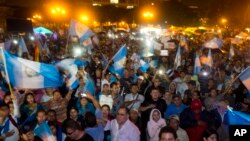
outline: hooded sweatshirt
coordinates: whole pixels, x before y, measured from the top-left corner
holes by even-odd
[[[159,133],[162,127],[166,126],[166,121],[162,118],[161,113],[158,109],[152,109],[151,113],[150,114],[150,119],[147,124],[147,129],[149,134],[150,140],[151,141],[159,141]],[[153,120],[153,115],[154,111],[158,111],[160,115],[160,119],[157,121]]]

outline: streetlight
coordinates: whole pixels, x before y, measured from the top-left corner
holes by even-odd
[[[81,20],[87,22],[89,20],[87,16],[85,15],[83,16],[81,16]]]
[[[151,12],[148,11],[143,13],[143,17],[148,18],[153,18],[154,16],[155,15]]]
[[[55,15],[65,15],[66,14],[66,10],[60,7],[55,7],[57,8],[53,8],[51,11],[52,14]]]
[[[221,20],[222,25],[223,24],[227,23],[227,19],[223,18]]]
[[[39,21],[42,17],[40,16],[42,15],[37,14],[33,15],[33,19],[39,19]]]

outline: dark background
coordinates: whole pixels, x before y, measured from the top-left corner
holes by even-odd
[[[250,23],[250,0],[126,0],[128,1],[136,3],[136,8],[128,10],[121,6],[108,5],[100,7],[93,7],[92,4],[93,0],[0,0],[0,15],[1,19],[12,17],[19,18],[24,18],[31,17],[33,13],[38,11],[43,14],[43,19],[49,21],[51,20],[48,15],[44,14],[49,9],[46,9],[46,3],[51,2],[62,2],[68,5],[68,13],[74,16],[75,9],[80,8],[84,9],[87,8],[93,11],[95,18],[102,22],[109,20],[112,21],[118,21],[123,20],[130,23],[135,22],[143,23],[144,22],[158,23],[163,24],[167,21],[168,24],[175,25],[196,26],[201,24],[200,19],[203,18],[207,18],[208,19],[206,23],[208,25],[213,25],[218,24],[219,20],[223,17],[228,19],[228,23],[232,26],[243,26],[247,27]],[[150,21],[143,21],[141,11],[142,7],[149,7],[155,9],[156,12],[154,20]],[[152,6],[152,2],[154,5]]]

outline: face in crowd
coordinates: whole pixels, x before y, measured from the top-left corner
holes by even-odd
[[[53,95],[53,99],[56,101],[58,101],[62,99],[61,93],[58,91],[54,91]]]
[[[158,89],[153,89],[151,92],[151,94],[152,100],[157,101],[159,99],[160,95],[160,93]]]
[[[117,113],[116,118],[117,122],[119,125],[123,125],[128,119],[129,116],[126,110],[126,108],[120,108]]]

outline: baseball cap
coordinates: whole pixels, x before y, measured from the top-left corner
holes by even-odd
[[[176,119],[177,121],[181,121],[180,120],[178,115],[172,115],[168,118],[171,119]]]
[[[144,80],[144,77],[143,76],[139,76],[138,79]]]
[[[202,106],[202,104],[200,100],[198,99],[196,99],[192,101],[191,104],[191,109],[194,110],[201,110]]]

